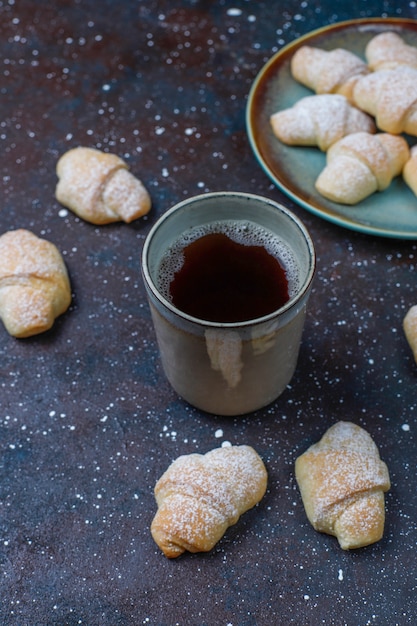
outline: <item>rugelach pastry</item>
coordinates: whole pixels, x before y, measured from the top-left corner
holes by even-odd
[[[390,479],[386,464],[381,460],[377,447],[368,432],[353,423],[340,421],[329,428],[320,441],[310,447],[296,459],[295,473],[307,517],[315,530],[336,536],[341,547],[346,550],[360,548],[379,541],[383,537],[385,518],[384,492],[390,489]]]
[[[409,157],[409,150],[407,142],[402,136],[392,135],[385,133],[372,134],[360,132],[349,135],[332,145],[329,149],[326,156],[326,166],[317,179],[315,185],[320,194],[334,202],[350,205],[356,204],[375,192],[385,190],[391,183],[394,177],[400,175],[405,164]]]
[[[417,144],[410,149],[410,157],[405,164],[402,172],[403,178],[406,183],[417,197]]]
[[[376,127],[372,118],[349,103],[345,96],[334,94],[324,94],[305,97],[295,103],[292,107],[278,112],[272,115],[270,121],[274,135],[285,144],[303,146],[317,146],[324,152],[333,144],[346,135],[360,131],[372,133],[376,131]]]
[[[394,69],[401,66],[408,66],[417,69],[417,47],[407,44],[401,36],[392,31],[387,31],[379,34],[372,38],[366,46],[365,53],[369,68],[374,71],[389,69]]]
[[[0,317],[9,334],[19,338],[24,338],[44,332],[51,328],[56,318],[67,310],[71,302],[71,288],[66,266],[60,253],[54,244],[38,237],[28,230],[19,229],[4,233],[0,238]]]
[[[417,69],[405,66],[401,66],[393,70],[382,70],[374,72],[360,78],[355,84],[352,97],[355,105],[375,118],[377,127],[382,131],[394,134],[406,133],[417,137]]]
[[[204,455],[194,454],[179,456],[169,467],[156,484],[155,493],[158,509],[151,526],[151,532],[154,540],[168,558],[174,558],[186,551],[193,552],[205,552],[211,550],[224,534],[228,527],[236,523],[241,515],[257,504],[265,494],[267,483],[267,472],[262,460],[252,447],[243,445],[217,448]]]
[[[56,189],[56,198],[61,204],[70,209],[83,219],[94,224],[99,225],[121,221],[129,223],[148,213],[151,207],[151,200],[148,192],[141,181],[131,174],[126,163],[116,155],[85,147],[77,147],[66,152],[58,161],[56,170],[59,179]]]
[[[291,60],[291,73],[296,80],[318,94],[333,93],[344,95],[347,99],[351,100],[353,87],[360,76],[370,73],[366,63],[357,55],[343,48],[337,48],[329,51],[309,46],[301,46],[295,53]]]

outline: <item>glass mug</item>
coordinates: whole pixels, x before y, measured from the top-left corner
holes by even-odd
[[[315,253],[312,241],[302,222],[285,207],[267,198],[240,192],[215,192],[189,198],[181,202],[162,215],[151,229],[145,241],[142,256],[142,271],[164,372],[175,391],[190,404],[209,413],[227,416],[246,414],[266,406],[279,397],[290,381],[296,368],[304,324],[307,304],[315,271]],[[198,314],[187,312],[175,305],[169,287],[184,261],[188,245],[206,235],[219,232],[244,245],[260,245],[276,258],[283,269],[288,283],[288,293],[286,301],[273,310],[249,319],[219,321],[205,318],[204,304]],[[241,241],[241,233],[248,233],[249,241]],[[193,290],[188,298],[193,305]],[[206,296],[210,296],[210,288],[206,287]],[[212,299],[222,302],[217,294]],[[252,273],[249,265],[248,277]],[[228,263],[226,254],[224,264]]]

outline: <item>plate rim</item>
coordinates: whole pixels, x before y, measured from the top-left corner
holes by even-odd
[[[265,161],[259,149],[253,132],[251,123],[253,102],[262,79],[272,65],[281,57],[286,56],[291,49],[300,47],[304,41],[309,41],[322,34],[355,26],[378,25],[386,24],[388,28],[395,25],[400,26],[412,25],[417,29],[417,20],[412,18],[392,17],[365,17],[340,21],[314,29],[287,43],[270,57],[259,70],[248,93],[245,115],[246,130],[250,146],[260,166],[275,185],[300,207],[321,218],[336,225],[368,235],[407,240],[417,240],[417,230],[400,230],[396,231],[372,225],[366,225],[349,218],[317,208],[295,194],[278,178]]]

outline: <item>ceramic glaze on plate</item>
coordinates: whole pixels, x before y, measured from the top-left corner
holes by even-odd
[[[249,96],[246,114],[247,131],[251,146],[259,163],[275,184],[299,205],[325,219],[345,227],[369,234],[406,239],[417,239],[417,198],[400,177],[395,178],[387,190],[375,193],[356,205],[350,206],[334,203],[321,196],[315,188],[315,181],[325,165],[326,155],[317,148],[286,146],[273,135],[270,123],[270,116],[277,111],[291,107],[297,100],[314,93],[293,79],[290,70],[291,58],[299,47],[306,45],[327,49],[346,48],[365,60],[364,51],[369,40],[376,35],[389,30],[397,33],[409,44],[417,46],[417,20],[372,18],[337,23],[328,27],[316,30],[296,40],[283,48],[266,63],[253,83]],[[407,137],[410,146],[417,142],[417,137]]]

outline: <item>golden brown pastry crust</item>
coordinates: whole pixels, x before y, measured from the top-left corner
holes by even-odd
[[[65,264],[60,253],[54,244],[38,237],[28,230],[20,229],[7,232],[0,237],[0,316],[8,333],[20,339],[41,333],[51,328],[56,318],[67,310],[71,301],[71,292],[69,279]]]
[[[195,552],[210,551],[221,538],[228,527],[236,523],[241,515],[259,502],[265,493],[267,484],[267,472],[261,459],[251,446],[230,446],[214,449],[204,455],[194,454],[179,456],[169,467],[156,484],[155,493],[158,509],[151,526],[151,532],[154,540],[168,558],[174,558],[186,551]]]
[[[408,311],[403,320],[403,328],[406,338],[411,349],[415,360],[417,364],[417,305],[413,305]]]
[[[318,531],[336,536],[342,549],[353,549],[365,546],[380,540],[383,534],[385,517],[384,492],[390,488],[390,481],[387,466],[380,458],[378,450],[370,435],[362,428],[350,422],[337,422],[325,433],[320,441],[309,448],[296,459],[295,472],[307,517],[314,528]]]
[[[410,157],[405,164],[402,172],[403,178],[407,185],[408,185],[415,195],[417,195],[417,145],[414,145],[410,150]]]
[[[282,142],[289,145],[318,146],[322,151],[326,151],[334,143],[349,134],[360,131],[372,133],[376,131],[374,121],[369,115],[350,105],[348,101],[344,96],[336,94],[325,94],[321,95],[308,96],[298,101],[290,108],[278,112],[271,116],[270,122],[274,133]]]
[[[407,142],[403,137],[384,133],[373,134],[363,133],[355,133],[345,137],[331,146],[327,153],[327,162],[326,166],[317,179],[315,185],[320,194],[335,202],[346,204],[356,204],[375,192],[385,190],[395,177],[399,175],[409,157],[409,150]]]
[[[57,164],[57,175],[59,179],[56,189],[56,197],[59,202],[70,209],[83,219],[97,225],[120,221],[128,223],[148,213],[151,207],[151,200],[149,194],[142,183],[128,171],[128,166],[122,159],[113,154],[105,153],[95,149],[83,147],[77,147],[63,154]]]

